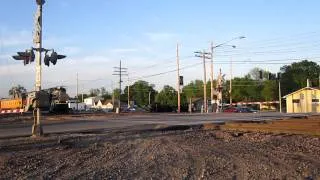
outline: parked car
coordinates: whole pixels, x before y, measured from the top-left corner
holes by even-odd
[[[244,107],[242,107],[237,110],[241,113],[255,113],[258,111],[251,109],[253,108]]]
[[[231,107],[224,109],[223,112],[231,113],[235,113],[239,112],[239,109],[234,107]]]

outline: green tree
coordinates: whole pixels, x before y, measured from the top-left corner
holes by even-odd
[[[261,95],[264,101],[270,101],[277,100],[278,98],[278,85],[277,81],[273,80],[268,80],[263,82],[262,94]]]
[[[194,80],[196,81],[191,81],[190,83],[183,87],[182,91],[185,97],[188,98],[203,98],[203,81],[201,80]],[[207,97],[210,97],[211,91],[211,83],[209,80],[206,85],[206,91]],[[213,82],[213,87],[217,86],[216,85],[216,81]]]
[[[19,85],[12,87],[8,92],[9,96],[18,97],[20,97],[26,95],[27,91],[26,88],[22,87],[24,86]]]
[[[140,81],[135,82],[134,84],[130,86],[130,100],[136,102],[134,103],[141,107],[149,105],[149,92],[150,94],[150,104],[153,104],[155,100],[155,97],[157,93],[155,89],[154,91],[154,86],[153,84],[149,84],[148,82],[140,80]],[[128,88],[127,86],[124,90],[124,94],[122,96],[124,101],[127,101],[128,95]]]
[[[177,106],[177,91],[172,87],[168,85],[165,85],[161,91],[156,95],[156,100],[155,98],[156,103],[162,106],[178,107]]]
[[[248,75],[242,78],[237,77],[232,80],[232,97],[234,102],[247,101],[259,101],[262,99],[261,96],[262,87],[263,87],[260,81],[253,80],[250,75]],[[229,85],[229,79],[226,83],[226,89],[223,94],[226,95],[224,98],[229,98],[229,88],[228,83]]]
[[[89,95],[92,96],[99,96],[100,94],[100,89],[98,88],[92,88],[91,90],[90,88]]]
[[[304,60],[304,61],[292,63],[291,65],[286,65],[280,68],[282,74],[281,75],[281,82],[282,90],[283,94],[287,94],[297,90],[301,88],[306,87],[307,83],[307,79],[309,79],[311,83],[310,86],[317,86],[319,85],[318,80],[320,70],[320,66],[315,62]]]

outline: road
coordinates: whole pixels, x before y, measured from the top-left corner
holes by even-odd
[[[153,125],[187,125],[211,123],[219,123],[229,121],[260,121],[276,119],[280,119],[285,117],[300,116],[306,116],[303,114],[284,114],[273,112],[267,113],[228,113],[206,114],[133,114],[113,115],[109,114],[103,115],[92,115],[62,116],[52,117],[54,116],[47,117],[46,116],[42,122],[44,133],[82,132],[85,131],[92,131],[102,129],[106,130],[126,128],[134,126]],[[3,138],[15,136],[27,136],[31,134],[32,120],[22,121],[5,121],[0,119],[0,138]]]

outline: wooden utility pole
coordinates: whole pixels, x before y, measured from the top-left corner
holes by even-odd
[[[213,110],[213,106],[214,102],[213,98],[214,92],[213,82],[214,78],[213,65],[213,55],[214,51],[213,53],[214,49],[213,42],[211,42],[211,64],[210,63],[211,67],[210,70],[211,70],[210,74],[211,80],[211,85],[210,90],[211,88],[211,94],[210,94],[212,110]]]
[[[180,113],[180,74],[179,70],[180,72],[179,59],[179,45],[177,42],[176,53],[177,69],[177,91],[178,97],[177,102],[178,100],[177,105],[178,103],[178,108],[177,112]]]
[[[281,95],[281,82],[279,78],[278,82],[279,80],[278,84],[279,82],[279,112],[282,113],[282,103],[281,98],[282,100]]]
[[[78,112],[78,103],[79,99],[78,94],[79,96],[78,90],[79,86],[78,88],[78,72],[76,75],[77,86],[76,87],[76,108]]]
[[[232,73],[232,69],[233,71],[232,66],[232,59],[231,57],[230,64],[230,81],[229,88],[230,102],[230,106],[232,106],[232,77],[233,79]]]
[[[207,83],[206,78],[206,59],[205,54],[203,57],[203,65],[204,79],[203,85],[204,95],[204,111],[206,114],[207,110],[207,100],[206,95],[207,97],[206,90],[206,81]],[[203,55],[205,52],[206,51],[203,51]]]
[[[207,56],[211,54],[211,53],[204,52],[206,51],[204,49],[201,53],[200,51],[194,52],[197,54],[194,56],[202,58],[203,62],[203,68],[204,76],[203,87],[204,95],[203,99],[204,97],[204,104],[203,102],[204,109],[203,107],[205,113],[209,112],[207,111],[208,109],[207,104],[207,100],[206,85],[206,59],[210,59],[212,58]]]
[[[127,94],[128,98],[128,108],[130,108],[130,87],[129,74],[128,77],[128,87],[127,85],[128,89],[128,96]]]

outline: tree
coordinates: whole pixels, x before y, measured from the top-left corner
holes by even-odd
[[[172,87],[168,85],[165,85],[162,90],[158,93],[155,100],[158,105],[164,106],[177,107],[177,91]]]
[[[112,94],[107,91],[104,87],[101,87],[100,90],[100,94],[99,94],[102,98],[106,100],[107,99],[111,99],[112,98]]]
[[[26,88],[22,87],[24,86],[18,85],[13,87],[9,90],[9,93],[8,91],[9,96],[18,97],[22,97],[20,96],[26,95],[27,91]]]
[[[304,60],[304,61],[293,63],[290,65],[286,65],[280,68],[282,74],[281,75],[281,82],[282,90],[283,94],[287,94],[295,91],[301,88],[306,87],[307,83],[307,79],[309,79],[311,84],[309,85],[312,86],[317,86],[319,85],[318,80],[320,70],[320,66],[315,62]]]
[[[272,74],[271,73],[271,77],[270,77],[269,76],[270,72],[257,67],[256,67],[252,69],[251,69],[249,73],[248,72],[247,77],[251,78],[249,79],[258,80],[268,80],[269,78],[273,79],[272,78],[276,75]],[[260,72],[262,72],[262,79],[260,79]]]
[[[79,101],[79,102],[83,102],[83,100],[89,97],[91,97],[87,94],[79,94],[78,97],[78,99],[76,95],[75,98],[77,98]]]
[[[136,102],[134,103],[142,107],[145,106],[149,105],[149,92],[150,94],[150,103],[153,104],[155,100],[155,97],[157,93],[155,89],[154,91],[154,86],[153,84],[149,84],[148,82],[140,80],[141,81],[136,81],[134,84],[130,86],[130,100]],[[128,88],[127,86],[124,90],[124,94],[122,96],[125,102],[128,98]]]
[[[189,99],[190,98],[203,98],[203,81],[201,80],[194,80],[196,81],[191,81],[190,83],[183,87],[182,91],[185,97]],[[206,85],[207,95],[207,97],[210,97],[211,91],[211,83],[209,80]],[[216,85],[216,81],[214,81],[213,84],[214,88]]]
[[[90,89],[89,93],[91,97],[92,96],[99,96],[100,94],[100,89],[98,88],[94,88],[96,89]]]
[[[261,93],[263,86],[262,82],[251,79],[250,75],[246,75],[245,77],[241,78],[239,78],[237,77],[232,80],[232,97],[234,102],[247,101],[258,101],[262,100]],[[229,79],[226,83],[226,87],[224,93],[223,91],[224,98],[223,96],[224,100],[226,98],[228,99],[230,96],[229,92],[229,88],[228,83],[229,85]]]
[[[262,92],[261,92],[262,94],[261,95],[264,101],[270,101],[277,100],[278,98],[278,85],[277,81],[273,80],[267,80],[269,81],[264,81],[263,84]]]

